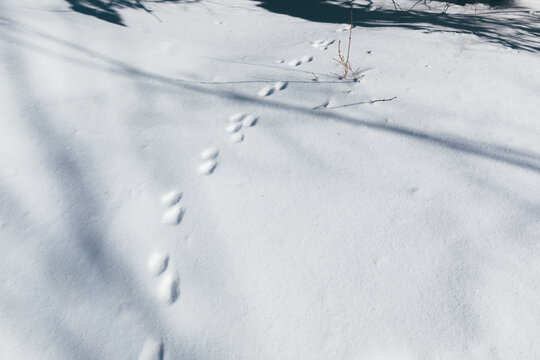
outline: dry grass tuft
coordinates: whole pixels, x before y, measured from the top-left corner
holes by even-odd
[[[338,54],[337,58],[332,58],[342,66],[343,70],[342,74],[338,74],[332,73],[337,76],[341,79],[346,79],[350,77],[355,81],[360,82],[363,77],[358,75],[359,69],[354,70],[349,60],[350,58],[350,53],[352,36],[353,20],[353,15],[352,6],[351,4],[350,13],[351,16],[350,21],[349,37],[348,40],[347,53],[346,57],[342,54],[341,49],[341,41],[338,41]]]

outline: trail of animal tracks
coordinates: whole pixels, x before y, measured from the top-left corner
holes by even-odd
[[[540,110],[540,57],[524,21],[511,39],[488,32],[501,20],[539,19],[533,8],[518,7],[502,11],[478,6],[479,16],[491,14],[493,22],[476,24],[483,33],[448,27],[453,16],[474,13],[474,6],[453,6],[435,22],[392,21],[392,7],[381,0],[368,7],[374,18],[352,28],[350,63],[362,81],[339,79],[338,44],[345,50],[350,25],[328,19],[318,22],[307,14],[272,12],[255,1],[145,2],[145,10],[137,7],[116,9],[124,26],[73,10],[64,0],[0,1],[0,359],[6,359],[393,359],[535,359],[540,353]]]

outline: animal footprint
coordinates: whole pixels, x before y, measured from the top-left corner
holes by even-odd
[[[294,59],[289,62],[288,63],[289,66],[297,66],[301,64],[301,60],[299,59]]]
[[[184,215],[185,211],[186,210],[179,205],[181,204],[176,204],[166,211],[163,215],[162,219],[162,223],[168,225],[178,225],[181,221]]]
[[[242,127],[242,122],[233,122],[235,123],[230,123],[225,129],[226,132],[231,133],[235,133],[239,131]]]
[[[244,139],[244,134],[239,132],[243,127],[247,127],[246,128],[254,126],[258,122],[258,117],[253,115],[249,115],[244,113],[235,113],[229,117],[230,124],[225,128],[226,131],[233,134],[229,138],[230,143],[241,143]],[[281,90],[285,88],[287,84],[284,82],[277,82],[272,88],[272,93],[274,89]]]
[[[166,304],[171,304],[175,302],[178,298],[180,293],[179,288],[180,281],[178,275],[173,273],[173,274],[168,273],[163,275],[159,285],[157,294],[160,301]]]
[[[236,133],[232,135],[231,135],[229,139],[231,143],[239,143],[243,141],[244,139],[244,135],[241,133]]]
[[[254,126],[257,122],[258,121],[258,117],[253,115],[248,115],[244,117],[242,121],[242,125],[245,127],[250,127]]]
[[[177,190],[173,190],[168,193],[163,196],[162,195],[161,201],[164,205],[168,206],[172,206],[178,203],[181,199],[183,195],[183,193]]]
[[[148,264],[148,269],[151,274],[155,276],[159,276],[161,274],[166,270],[168,265],[169,257],[167,253],[157,252],[151,256],[149,261]]]
[[[148,263],[148,270],[152,275],[161,277],[158,286],[157,293],[157,297],[162,303],[171,304],[175,302],[178,298],[180,293],[179,288],[180,283],[178,274],[174,271],[168,270],[169,266],[169,258],[168,253],[156,252],[150,256]]]
[[[232,123],[241,121],[246,115],[246,114],[239,112],[234,114],[229,117],[229,121]]]
[[[335,39],[329,39],[327,40],[316,40],[311,43],[311,46],[315,48],[318,48],[323,50],[327,50],[329,46],[335,42]]]
[[[274,89],[278,91],[284,90],[287,87],[288,83],[284,81],[279,81],[274,84]]]
[[[208,160],[217,158],[218,154],[219,156],[219,151],[217,148],[211,147],[206,149],[200,155],[202,160]]]
[[[263,97],[271,95],[274,91],[275,90],[273,86],[267,86],[263,88],[258,92],[258,96]]]
[[[285,89],[286,88],[288,83],[283,81],[278,81],[280,82],[276,82],[273,86],[267,86],[260,90],[258,93],[259,96],[262,97],[268,96],[272,94],[276,91],[280,91]]]
[[[164,346],[162,340],[157,340],[153,338],[148,338],[143,346],[140,354],[138,360],[163,360],[164,354]]]
[[[178,225],[181,221],[185,213],[185,209],[181,207],[179,203],[183,195],[182,192],[176,191],[178,190],[173,190],[161,197],[161,202],[170,209],[166,210],[162,217],[162,223],[169,225]]]
[[[200,174],[205,175],[211,175],[217,166],[217,158],[219,154],[219,149],[211,147],[206,149],[202,152],[200,156],[203,161],[199,166],[197,170]]]
[[[312,61],[313,60],[313,56],[307,56],[307,55],[300,58],[295,59],[291,60],[288,64],[290,66],[298,66]]]
[[[197,169],[200,174],[205,175],[211,175],[217,166],[217,162],[215,159],[211,159],[204,162],[200,165],[199,165],[198,169]]]

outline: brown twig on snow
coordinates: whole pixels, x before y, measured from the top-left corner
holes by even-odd
[[[327,108],[329,104],[329,102],[325,102],[325,103],[320,105],[313,108],[312,109]]]
[[[413,10],[417,5],[423,1],[424,0],[418,0],[406,11],[408,12]]]
[[[347,49],[347,53],[346,58],[341,52],[341,41],[338,41],[338,54],[337,58],[332,58],[337,62],[343,67],[343,72],[341,75],[333,73],[332,74],[337,76],[340,79],[345,79],[349,77],[349,70],[354,78],[359,83],[364,76],[358,76],[358,69],[354,70],[351,65],[349,60],[350,58],[350,54],[352,38],[353,19],[353,15],[352,4],[350,6],[350,25],[348,43]]]
[[[474,17],[473,29],[473,33],[476,33],[477,14],[477,0],[475,0],[475,4],[474,9],[475,12]]]
[[[395,11],[403,11],[400,5],[395,2],[397,1],[393,0],[392,0],[393,6],[394,4]]]
[[[372,100],[368,103],[374,104],[372,103],[380,102],[384,102],[391,101],[397,98],[397,96],[393,96],[395,97],[383,99],[378,99]]]
[[[371,104],[379,102],[386,102],[391,101],[398,98],[397,97],[397,96],[391,97],[393,98],[377,99],[368,101],[353,103],[336,106],[329,107],[329,102],[327,102],[318,106],[313,108],[314,109],[320,109],[324,108],[329,110],[341,108],[354,106],[358,105]]]
[[[341,74],[331,73],[341,79],[346,79],[349,75],[349,71],[350,71],[354,79],[358,82],[360,82],[363,77],[364,76],[358,76],[357,71],[358,73],[358,70],[354,70],[351,65],[348,59],[347,59],[342,55],[341,50],[341,43],[342,42],[338,41],[338,57],[333,59],[341,65],[342,65],[343,69],[343,73]]]
[[[450,3],[448,2],[446,2],[445,6],[441,14],[446,14],[450,6]]]

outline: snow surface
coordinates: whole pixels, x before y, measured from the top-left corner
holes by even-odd
[[[120,8],[125,27],[72,11],[63,0],[0,1],[0,297],[0,359],[538,359],[540,353],[540,64],[537,13],[531,8],[479,8],[478,34],[460,30],[451,16],[470,15],[474,5],[450,7],[439,23],[373,23],[353,28],[350,61],[363,77],[361,82],[338,79],[337,46],[347,42],[349,26],[271,12],[248,0],[144,3],[148,10]],[[375,14],[392,6],[381,0],[368,7]],[[537,1],[521,0],[526,7]]]

